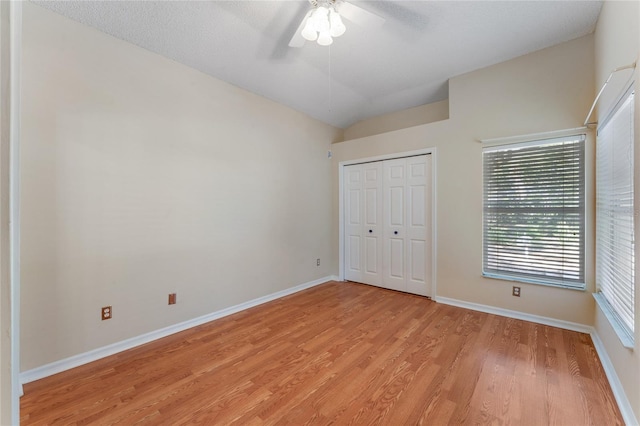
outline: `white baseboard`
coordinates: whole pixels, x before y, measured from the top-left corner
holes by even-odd
[[[68,370],[144,344],[211,321],[260,305],[332,280],[338,280],[337,276],[328,276],[261,297],[233,306],[199,317],[112,344],[32,369],[20,374],[20,382],[24,384]]]
[[[436,296],[435,300],[436,302],[459,307],[468,309],[497,315],[541,324],[579,332],[590,334],[594,328],[587,325],[540,316],[486,305],[479,304],[443,297]]]
[[[610,358],[609,357],[605,347],[596,330],[593,328],[590,334],[595,348],[600,360],[623,418],[624,421],[627,426],[637,426],[640,424],[634,413],[633,409],[628,399]]]
[[[473,303],[444,297],[435,297],[436,302],[468,309],[497,315],[522,320],[579,332],[585,333],[590,335],[610,385],[613,393],[626,425],[631,426],[638,426],[639,424],[614,367],[602,342],[594,327],[578,323],[566,321],[499,308],[491,306]]]

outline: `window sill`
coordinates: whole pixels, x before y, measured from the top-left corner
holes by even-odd
[[[625,326],[620,321],[612,309],[609,303],[601,293],[593,293],[593,297],[616,333],[622,344],[625,348],[634,349],[634,339]]]
[[[538,285],[546,286],[565,289],[581,291],[586,291],[586,285],[582,284],[568,285],[557,282],[534,279],[530,279],[521,277],[517,277],[508,275],[494,274],[482,272],[483,278],[496,279]]]

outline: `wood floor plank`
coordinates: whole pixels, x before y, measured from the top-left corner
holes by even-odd
[[[414,425],[468,424],[523,425],[559,424],[622,425],[622,418],[589,335],[435,303],[426,298],[353,283],[330,282],[218,320],[27,385],[21,403],[21,422],[26,425],[76,424],[128,424],[321,425]]]

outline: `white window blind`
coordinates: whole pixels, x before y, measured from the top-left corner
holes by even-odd
[[[485,148],[483,152],[484,167],[483,274],[486,276],[583,289],[584,285],[585,176],[584,171],[584,135],[573,136],[497,147]]]
[[[622,327],[627,339],[633,342],[634,316],[634,165],[633,157],[634,133],[634,91],[627,92],[608,119],[601,124],[597,135],[596,166],[596,281],[599,289],[606,302],[605,311],[608,317],[612,314],[614,326]]]

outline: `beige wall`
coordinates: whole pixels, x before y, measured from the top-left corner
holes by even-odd
[[[448,119],[449,117],[449,99],[441,101],[423,105],[407,109],[360,121],[345,129],[343,138],[339,141],[355,139],[406,128],[435,122]]]
[[[22,278],[21,331],[23,371],[209,313],[331,274],[334,270],[331,242],[331,164],[326,152],[339,131],[285,107],[57,15],[27,2],[24,6],[22,144]],[[113,305],[113,320],[100,321],[100,306]],[[167,306],[167,294],[176,291],[179,304]],[[322,266],[316,267],[316,258],[322,258]]]
[[[523,297],[511,297],[512,282],[482,278],[482,146],[476,139],[503,137],[581,127],[594,95],[593,82],[593,36],[587,36],[451,79],[449,85],[449,119],[429,124],[339,143],[333,145],[334,205],[338,204],[337,164],[342,161],[433,147],[437,150],[436,166],[437,170],[436,198],[437,202],[437,296],[445,297],[589,325],[593,324],[594,301],[590,293],[594,288],[593,265],[593,205],[589,205],[588,216],[589,225],[587,260],[587,292],[520,283]],[[587,146],[588,167],[593,167],[593,141],[590,135]],[[588,177],[588,194],[593,196],[593,176]],[[338,248],[338,231],[334,229],[334,244]],[[336,206],[333,213],[338,216]]]
[[[595,33],[595,65],[596,73],[595,86],[598,91],[613,69],[626,65],[638,60],[640,53],[640,2],[607,2],[603,6]],[[640,281],[640,262],[636,261],[635,306],[635,350],[626,349],[621,344],[619,339],[599,307],[596,309],[595,328],[603,343],[611,360],[635,414],[636,419],[640,421],[640,354],[638,350],[640,343],[640,301],[637,295]],[[597,116],[600,120],[606,117],[615,99],[619,96],[630,76],[635,74],[635,184],[635,202],[640,204],[640,95],[640,74],[636,68],[635,72],[622,71],[614,76],[602,96]],[[635,222],[635,234],[640,236],[640,222]],[[640,259],[640,245],[636,245],[636,259]]]

